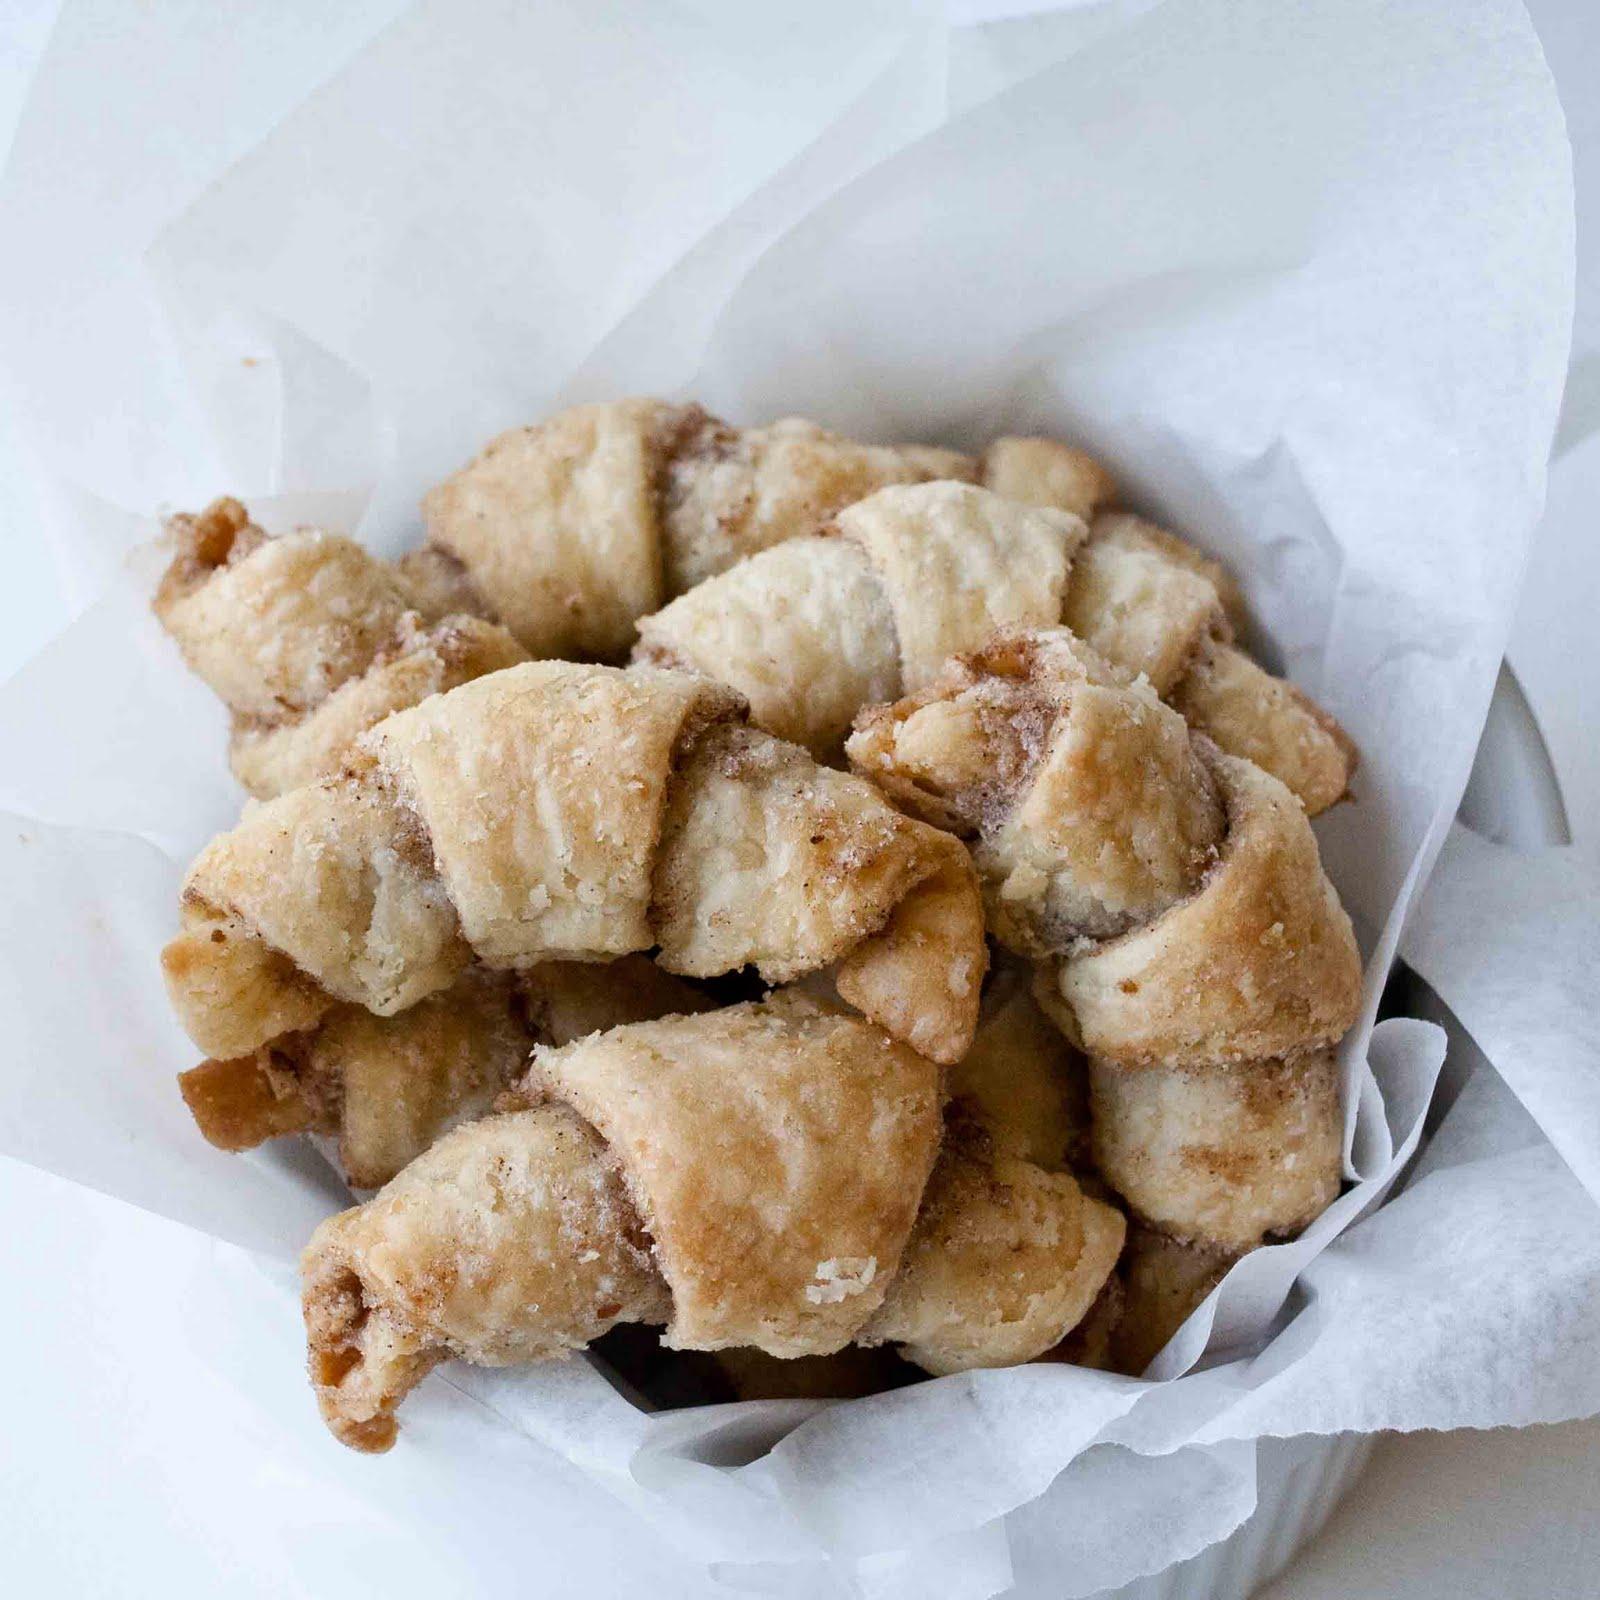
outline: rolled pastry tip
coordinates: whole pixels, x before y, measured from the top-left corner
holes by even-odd
[[[770,984],[828,968],[845,1001],[936,1060],[957,1060],[971,1040],[986,962],[981,903],[971,862],[958,840],[900,814],[865,780],[819,768],[805,753],[741,724],[737,696],[691,675],[542,662],[507,668],[392,716],[361,739],[362,767],[261,804],[201,853],[184,882],[182,930],[162,954],[170,997],[191,1038],[211,1056],[245,1056],[287,1031],[308,1028],[341,1001],[390,1017],[454,982],[472,958],[493,970],[523,971],[549,960],[604,961],[653,948],[667,972],[703,978],[752,967]]]
[[[698,587],[640,623],[639,659],[704,672],[745,694],[758,724],[833,760],[863,708],[926,688],[952,655],[980,650],[1008,631],[1069,627],[1100,653],[1123,682],[1145,677],[1158,695],[1177,701],[1220,746],[1269,767],[1315,812],[1346,793],[1355,749],[1336,723],[1299,692],[1271,677],[1230,643],[1237,592],[1218,565],[1164,531],[1125,514],[1100,515],[1091,528],[1067,510],[1019,504],[965,483],[934,483],[883,490],[841,512],[825,532],[773,547]]]
[[[1090,1075],[1093,1149],[1098,1170],[1135,1213],[1176,1240],[1236,1254],[1260,1245],[1266,1237],[1293,1235],[1314,1220],[1340,1192],[1343,1132],[1336,1062],[1332,1051],[1316,1050],[1290,1057],[1222,1066],[1125,1066],[1091,1059]]]
[[[1303,1052],[1334,1043],[1354,1021],[1360,1001],[1360,958],[1348,918],[1324,872],[1304,809],[1276,778],[1198,738],[1143,682],[1125,683],[1067,630],[1049,630],[1010,638],[956,662],[926,691],[864,715],[848,747],[852,762],[910,811],[971,837],[991,929],[1003,944],[1046,968],[1037,995],[1070,1039],[1089,1054],[1133,1065],[1221,1065]]]
[[[311,1371],[326,1421],[347,1444],[378,1450],[393,1442],[393,1408],[432,1365],[449,1354],[489,1366],[562,1357],[622,1321],[664,1322],[669,1346],[696,1351],[751,1347],[777,1357],[828,1355],[845,1347],[879,1306],[900,1262],[940,1141],[938,1068],[871,1025],[796,996],[619,1028],[537,1056],[525,1092],[530,1105],[456,1129],[370,1201],[321,1225],[302,1258]]]
[[[1210,1246],[1183,1243],[1145,1225],[1132,1223],[1120,1268],[1122,1286],[1121,1309],[1111,1341],[1115,1368],[1134,1377],[1142,1374],[1239,1257],[1236,1253]]]
[[[969,1113],[984,1123],[997,1150],[1052,1171],[1081,1169],[1090,1163],[1088,1075],[1085,1062],[1033,999],[1028,968],[1011,962],[995,972],[985,990],[973,1043],[964,1057],[950,1069],[950,1097],[964,1101]]]
[[[354,1187],[374,1187],[385,1183],[453,1125],[486,1113],[496,1098],[522,1071],[533,1042],[519,1016],[512,979],[471,969],[460,982],[396,1016],[384,1019],[354,1006],[340,1006],[314,1028],[240,1058],[207,1061],[179,1077],[184,1098],[205,1137],[217,1147],[238,1152],[288,1133],[309,1131],[335,1138],[343,1175]]]
[[[846,1345],[900,1343],[905,1354],[935,1373],[1024,1361],[1057,1343],[1096,1298],[1121,1246],[1121,1215],[1083,1195],[1071,1179],[995,1153],[981,1129],[954,1132],[942,1154],[938,1069],[868,1024],[789,993],[707,1014],[626,1026],[537,1056],[522,1094],[533,1103],[451,1132],[372,1200],[321,1225],[302,1260],[312,1376],[326,1421],[346,1443],[378,1450],[394,1440],[394,1408],[435,1362],[451,1355],[488,1365],[561,1358],[623,1321],[666,1323],[665,1344],[679,1350],[728,1352],[729,1371],[749,1373],[755,1351],[771,1385],[775,1361],[799,1361],[787,1389],[838,1380]]]
[[[481,602],[452,577],[443,554],[420,552],[396,565],[378,560],[350,539],[310,529],[274,539],[250,522],[240,502],[223,498],[199,514],[174,516],[167,525],[176,551],[154,597],[154,610],[192,668],[224,702],[232,719],[230,758],[235,775],[251,794],[263,799],[340,770],[359,735],[387,715],[431,695],[527,658],[509,632],[481,614]]]
[[[341,1168],[348,1182],[359,1189],[382,1186],[454,1125],[484,1114],[523,1069],[534,1043],[559,1044],[622,1023],[707,1009],[710,1003],[692,986],[669,975],[644,956],[628,956],[610,964],[548,963],[525,974],[500,974],[470,966],[458,983],[391,1017],[379,1017],[359,1006],[339,1005],[311,1030],[285,1036],[245,1057],[206,1061],[178,1078],[186,1102],[207,1141],[224,1150],[241,1151],[290,1133],[313,1132],[336,1140]]]
[[[1050,1351],[1086,1316],[1112,1271],[1124,1242],[1125,1221],[1117,1209],[1085,1195],[1074,1178],[998,1152],[986,1129],[958,1105],[898,1274],[891,1281],[883,1304],[861,1335],[864,1343],[893,1342],[904,1357],[934,1375],[1026,1363]]]
[[[539,424],[507,431],[424,499],[428,543],[459,563],[526,648],[536,656],[615,660],[625,655],[635,636],[635,620],[735,561],[794,535],[811,532],[837,511],[883,486],[975,475],[971,458],[933,447],[863,445],[792,417],[759,428],[735,428],[694,406],[637,398],[575,407]]]

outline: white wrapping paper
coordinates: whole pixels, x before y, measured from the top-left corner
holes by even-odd
[[[564,1454],[736,1590],[813,1595],[1085,1594],[1162,1567],[1227,1534],[1255,1505],[1253,1440],[1264,1435],[1553,1419],[1598,1409],[1600,1110],[1592,1094],[1593,886],[1509,873],[1462,834],[1410,947],[1488,1051],[1402,1194],[1377,1208],[1417,1145],[1444,1046],[1428,1023],[1371,1020],[1393,951],[1464,785],[1542,493],[1571,316],[1571,185],[1560,113],[1528,21],[1510,0],[1168,0],[954,28],[922,5],[571,4],[264,8],[240,31],[199,7],[68,4],[0,192],[0,227],[32,248],[0,255],[0,356],[48,473],[39,526],[91,607],[2,692],[0,1020],[11,1043],[0,1148],[261,1254],[217,1253],[250,1317],[294,1319],[293,1254],[340,1191],[307,1149],[220,1156],[194,1135],[171,1081],[193,1054],[166,1014],[154,966],[187,856],[238,807],[224,764],[222,719],[147,616],[153,555],[125,560],[157,507],[231,488],[275,526],[320,519],[395,550],[415,537],[418,494],[493,431],[574,398],[644,389],[695,394],[741,421],[795,410],[862,435],[975,443],[1001,428],[1063,432],[1107,456],[1147,508],[1234,563],[1268,653],[1338,714],[1364,749],[1356,800],[1319,824],[1325,854],[1370,952],[1368,1019],[1346,1045],[1350,1188],[1302,1240],[1247,1257],[1140,1382],[1056,1366],[966,1375],[847,1405],[752,1405],[646,1415],[591,1366],[439,1374],[414,1400],[404,1453],[447,1435],[459,1473],[540,1478],[539,1443]],[[420,1591],[452,1546],[505,1538],[501,1493],[453,1497],[431,1548],[427,1512],[382,1462],[340,1473],[341,1492],[377,1526],[403,1515]],[[241,1389],[255,1381],[243,1341],[197,1340],[195,1361]],[[1554,902],[1568,931],[1555,947],[1537,931]]]

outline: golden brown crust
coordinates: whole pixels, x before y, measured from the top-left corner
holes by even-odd
[[[643,658],[692,667],[735,687],[749,698],[757,724],[804,745],[821,759],[834,759],[860,707],[898,695],[906,685],[923,682],[953,650],[977,648],[1002,626],[1046,625],[1058,619],[1073,553],[1087,532],[1082,522],[1061,512],[1023,508],[961,482],[884,489],[841,512],[828,536],[792,540],[768,549],[694,589],[640,625]]]
[[[1144,675],[1159,696],[1170,696],[1206,637],[1230,634],[1216,577],[1222,569],[1176,538],[1142,519],[1121,513],[1099,516],[1078,558],[1059,620],[1100,654],[1129,681]]]
[[[433,870],[429,841],[413,817],[370,782],[347,776],[292,791],[251,809],[231,832],[219,836],[198,856],[185,882],[183,909],[186,932],[210,929],[219,914],[233,919],[242,932],[224,942],[213,941],[216,959],[243,958],[249,940],[289,960],[301,981],[309,980],[326,997],[358,1004],[389,1016],[453,982],[472,955],[458,928],[455,912]],[[171,958],[167,956],[169,986],[192,1037],[205,1048],[191,1002],[206,997],[176,990]],[[276,1035],[267,1035],[238,1050],[209,1049],[215,1055],[243,1054]]]
[[[238,501],[222,500],[198,515],[170,518],[167,528],[177,550],[152,602],[155,612],[191,667],[236,715],[272,723],[304,714],[392,646],[409,608],[390,570],[353,541],[311,529],[272,539],[250,523]]]
[[[1182,718],[1159,702],[1145,683],[1121,684],[1103,662],[1062,629],[1001,638],[983,651],[953,660],[925,692],[864,713],[847,749],[854,764],[915,813],[979,839],[975,851],[992,929],[1007,947],[1036,959],[1068,948],[1080,937],[1104,938],[1151,920],[1187,894],[1214,853],[1224,823],[1210,774],[1192,746]]]
[[[1165,530],[1126,513],[1100,514],[1091,529],[1062,505],[1100,502],[1035,486],[1029,506],[959,481],[884,488],[838,513],[829,538],[811,537],[774,545],[693,589],[640,624],[639,658],[700,671],[745,693],[757,724],[806,746],[821,759],[835,759],[851,712],[930,683],[950,655],[979,650],[1005,631],[1067,626],[1102,656],[1123,683],[1145,677],[1158,695],[1172,698],[1226,749],[1256,760],[1291,786],[1313,813],[1343,795],[1355,750],[1334,722],[1295,689],[1262,671],[1228,644],[1243,608],[1238,589],[1223,567]],[[1051,441],[1003,441],[1050,454]]]
[[[243,1056],[276,1038],[279,1012],[303,1029],[341,999],[389,1016],[452,982],[473,954],[492,967],[521,969],[550,958],[601,960],[659,945],[663,966],[692,977],[755,966],[772,982],[838,963],[841,992],[923,1049],[954,1060],[970,1040],[984,964],[980,903],[970,863],[957,841],[899,815],[863,780],[818,768],[801,750],[730,724],[741,702],[709,680],[647,668],[615,669],[544,662],[505,669],[392,716],[361,739],[361,768],[259,805],[198,857],[185,886],[185,929],[165,957],[174,1001],[189,1031],[213,1056]]]
[[[978,836],[974,853],[995,935],[1020,954],[1040,960],[1039,1000],[1071,1040],[1103,1058],[1092,1065],[1094,1164],[1134,1209],[1169,1231],[1237,1251],[1311,1221],[1339,1191],[1342,1121],[1329,1046],[1355,1021],[1362,977],[1352,929],[1323,871],[1304,810],[1276,778],[1195,738],[1142,680],[1124,683],[1073,637],[1060,630],[1010,639],[956,662],[924,693],[865,714],[848,746],[851,758],[909,808]],[[1002,1128],[1012,1107],[979,1075],[1001,1109],[988,1120]]]
[[[802,419],[787,418],[761,428],[735,429],[711,419],[676,452],[669,469],[664,518],[666,542],[666,588],[677,595],[731,567],[734,563],[792,537],[810,534],[848,506],[887,486],[919,483],[932,479],[972,479],[977,464],[959,453],[916,446],[871,446],[843,438]]]
[[[1087,532],[1082,521],[1064,512],[1020,506],[971,485],[941,482],[880,492],[844,511],[837,520],[838,533],[861,546],[877,574],[896,624],[903,687],[914,690],[933,678],[951,655],[978,648],[1003,630],[1048,626],[1059,619],[1074,554]]]
[[[938,1069],[868,1024],[797,997],[629,1026],[542,1053],[510,1102],[524,1106],[451,1132],[366,1204],[324,1222],[302,1258],[311,1375],[329,1428],[358,1449],[385,1449],[394,1439],[393,1409],[434,1363],[451,1354],[488,1366],[563,1357],[622,1321],[671,1322],[669,1340],[689,1349],[754,1345],[773,1354],[794,1355],[837,1350],[874,1310],[897,1266],[940,1139]]]
[[[844,1346],[877,1307],[900,1259],[939,1141],[938,1072],[927,1060],[855,1018],[833,1014],[797,996],[625,1028],[535,1057],[534,1074],[593,1123],[614,1151],[649,1231],[675,1307],[665,1339],[676,1348],[707,1349],[749,1345],[779,1356],[828,1353]]]
[[[245,920],[234,916],[186,905],[181,930],[161,951],[161,964],[168,995],[180,1022],[193,1042],[209,1056],[225,1060],[247,1056],[270,1040],[315,1026],[338,1002],[284,952],[271,948]]]
[[[638,659],[698,671],[731,684],[749,699],[753,721],[778,736],[803,745],[823,760],[837,757],[859,707],[899,693],[900,669],[894,617],[877,577],[860,545],[846,539],[810,536],[789,540],[710,579],[640,623]]]
[[[801,750],[753,729],[723,726],[697,741],[682,767],[666,820],[657,872],[654,923],[663,965],[675,972],[701,977],[753,965],[767,982],[784,982],[837,962],[838,991],[850,1003],[936,1060],[953,1061],[965,1050],[975,1024],[984,964],[981,905],[971,864],[959,843],[894,811],[868,783],[818,766]]]
[[[1143,928],[1057,960],[1050,994],[1070,1011],[1074,1036],[1090,1054],[1134,1065],[1179,1062],[1198,1066],[1264,1059],[1335,1043],[1355,1021],[1360,999],[1361,963],[1350,921],[1326,876],[1304,810],[1280,782],[1247,762],[1215,752],[1207,756],[1227,812],[1227,832],[1217,860],[1195,893]]]
[[[424,828],[442,889],[459,916],[465,940],[492,966],[519,968],[550,959],[606,957],[649,948],[651,885],[675,749],[696,719],[737,715],[738,700],[702,679],[644,669],[623,673],[554,662],[535,662],[475,682],[396,715],[374,730],[367,741],[389,783]]]
[[[987,962],[981,894],[970,858],[958,842],[932,830],[921,837],[919,853],[933,868],[892,910],[882,928],[856,945],[838,964],[834,975],[839,995],[868,1017],[936,1062],[947,1065],[961,1059],[973,1037]]]
[[[1071,1038],[1091,1053],[1134,1064],[1174,1061],[1201,1064],[1265,1058],[1333,1043],[1352,1024],[1359,1001],[1361,964],[1350,923],[1325,875],[1303,808],[1276,778],[1189,735],[1182,719],[1139,682],[1120,686],[1102,662],[1063,629],[1010,638],[953,663],[927,692],[865,713],[847,747],[852,761],[906,807],[978,835],[974,853],[994,934],[1017,954],[1054,963],[1048,994]]]
[[[1290,682],[1271,676],[1246,655],[1220,640],[1205,640],[1173,694],[1173,704],[1195,728],[1211,737],[1223,750],[1253,762],[1285,783],[1312,817],[1346,797],[1358,762],[1357,747],[1336,720]]]
[[[1112,1207],[1086,1197],[1073,1178],[997,1152],[984,1130],[958,1116],[953,1122],[900,1270],[863,1338],[865,1342],[895,1342],[907,1358],[935,1375],[1028,1362],[1055,1346],[1087,1313],[1114,1267],[1123,1242],[1124,1220]]]
[[[430,544],[454,557],[516,638],[535,656],[618,660],[632,643],[635,619],[657,608],[665,597],[660,504],[663,480],[674,445],[706,420],[698,408],[634,399],[574,407],[539,425],[507,431],[490,442],[474,460],[427,494],[422,507]]]
[[[180,1091],[201,1132],[212,1146],[232,1153],[251,1149],[273,1138],[314,1129],[326,1132],[322,1110],[305,1090],[295,1061],[269,1049],[250,1056],[228,1060],[208,1060],[179,1075]]]
[[[1268,1234],[1294,1234],[1320,1214],[1339,1192],[1342,1164],[1342,1133],[1337,1066],[1331,1051],[1315,1051],[1297,1056],[1226,1066],[1164,1065],[1133,1068],[1091,1059],[1090,1072],[1094,1155],[1099,1171],[1137,1213],[1178,1240],[1236,1253],[1256,1246]]]
[[[505,432],[423,501],[430,544],[458,564],[473,595],[481,596],[533,655],[616,661],[633,642],[635,622],[675,595],[784,539],[813,532],[839,510],[885,485],[974,475],[976,465],[965,456],[929,448],[862,445],[795,418],[752,429],[736,429],[693,406],[638,398],[574,407],[539,425]]]
[[[456,984],[391,1017],[379,1017],[358,1006],[338,1005],[312,1029],[283,1037],[245,1057],[204,1063],[179,1076],[180,1089],[205,1138],[221,1149],[241,1151],[286,1134],[311,1131],[336,1139],[343,1174],[354,1187],[380,1187],[453,1126],[486,1113],[524,1071],[534,1043],[562,1044],[621,1024],[709,1010],[711,1001],[640,954],[605,964],[551,962],[516,976],[471,967]]]
[[[427,696],[526,658],[505,629],[469,612],[483,609],[452,561],[436,552],[417,552],[390,566],[345,538],[309,530],[273,540],[252,523],[238,500],[219,500],[198,515],[178,515],[167,523],[176,550],[152,605],[190,664],[227,704],[232,717],[231,765],[248,792],[263,799],[340,771],[359,735],[385,716]]]
[[[480,1121],[454,1131],[417,1159],[372,1200],[322,1223],[301,1258],[310,1371],[325,1421],[343,1442],[364,1450],[385,1450],[394,1440],[393,1409],[433,1365],[450,1354],[490,1366],[565,1357],[620,1321],[659,1321],[667,1311],[666,1295],[624,1185],[598,1134],[568,1107],[549,1105]]]
[[[509,979],[473,969],[456,985],[391,1018],[381,1018],[355,1006],[339,1006],[313,1030],[287,1036],[245,1058],[205,1062],[179,1077],[183,1095],[204,1136],[221,1149],[244,1150],[281,1135],[310,1130],[336,1138],[345,1179],[357,1188],[382,1185],[456,1123],[484,1113],[524,1066],[532,1041],[517,1012]]]

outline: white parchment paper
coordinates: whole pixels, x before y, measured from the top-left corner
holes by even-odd
[[[1455,837],[1407,949],[1488,1050],[1397,1198],[1389,1191],[1419,1142],[1444,1046],[1437,1028],[1401,1017],[1371,1026],[1385,974],[1464,785],[1542,493],[1572,314],[1570,174],[1560,112],[1528,20],[1511,0],[1166,0],[951,27],[935,7],[894,3],[753,7],[715,1],[266,7],[237,30],[197,5],[68,4],[0,189],[0,229],[30,246],[0,253],[0,370],[47,473],[37,527],[92,605],[0,694],[1,1019],[8,1044],[0,1148],[259,1253],[217,1255],[249,1316],[294,1318],[293,1255],[340,1190],[307,1148],[221,1156],[195,1137],[171,1081],[193,1054],[167,1015],[155,970],[184,861],[239,805],[224,766],[222,716],[148,618],[151,513],[228,488],[273,526],[322,520],[395,550],[417,536],[417,496],[493,431],[577,398],[639,390],[692,393],[739,421],[796,411],[862,435],[974,443],[1002,428],[1066,433],[1108,457],[1146,508],[1229,560],[1244,582],[1263,650],[1335,711],[1364,749],[1355,798],[1318,827],[1370,959],[1367,1018],[1346,1046],[1349,1189],[1301,1240],[1247,1257],[1140,1381],[1052,1366],[961,1376],[851,1404],[775,1403],[646,1415],[591,1366],[440,1374],[415,1399],[403,1453],[447,1436],[461,1473],[539,1475],[537,1443],[581,1466],[736,1589],[783,1594],[1085,1594],[1166,1565],[1229,1533],[1256,1504],[1254,1440],[1267,1435],[1553,1419],[1600,1409],[1600,1122],[1594,1095],[1592,885]],[[451,1544],[507,1537],[499,1490],[431,1525],[378,1463],[349,1492],[375,1522],[398,1518],[437,1570]],[[197,1341],[196,1361],[248,1388],[252,1353],[243,1333]],[[200,52],[213,97],[162,93]]]

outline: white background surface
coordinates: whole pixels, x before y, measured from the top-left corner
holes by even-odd
[[[208,1461],[208,1441],[244,1433],[297,1434],[305,1451],[326,1449],[297,1376],[297,1329],[286,1329],[283,1369],[263,1376],[258,1410],[178,1363],[170,1330],[216,1316],[216,1284],[234,1264],[214,1242],[22,1167],[0,1163],[0,1273],[10,1314],[0,1324],[7,1446],[0,1454],[0,1568],[29,1594],[380,1593],[385,1567],[405,1562],[404,1530],[374,1529],[372,1567],[358,1574],[317,1568],[317,1524],[342,1516],[340,1505],[309,1501],[292,1476],[293,1452],[274,1451],[258,1482],[223,1480]],[[1336,1596],[1600,1595],[1600,1422],[1507,1434],[1425,1436],[1383,1442],[1370,1471],[1325,1533],[1269,1591],[1275,1600]],[[1511,655],[1547,732],[1578,838],[1600,839],[1600,746],[1583,726],[1594,674],[1573,670],[1580,651],[1596,654],[1591,621],[1600,609],[1600,562],[1592,533],[1600,500],[1600,438],[1588,438],[1560,460]],[[514,1508],[524,1561],[512,1572],[480,1550],[460,1552],[458,1591],[566,1594],[581,1570],[585,1595],[703,1595],[705,1581],[552,1456],[545,1493]],[[1580,267],[1571,431],[1600,405],[1600,103],[1600,10],[1589,0],[1536,0],[1532,6],[1571,120],[1579,189]],[[11,502],[0,591],[0,671],[8,671],[65,620],[69,605],[58,576],[39,559]],[[8,135],[54,10],[53,0],[0,0],[0,149]],[[171,1567],[162,1574],[126,1571],[118,1561],[125,1531],[132,1525],[170,1529]],[[0,419],[0,479],[21,478]]]

